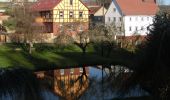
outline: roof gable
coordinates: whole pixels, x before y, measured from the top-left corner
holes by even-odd
[[[94,14],[94,16],[103,16],[103,14],[105,14],[107,10],[105,7],[100,7]]]
[[[155,2],[153,1],[155,0],[115,0],[119,7],[120,7],[121,11],[123,14],[124,15],[155,15],[157,12],[158,8]]]

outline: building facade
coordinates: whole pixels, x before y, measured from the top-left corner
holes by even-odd
[[[105,24],[108,25],[112,23],[115,23],[116,26],[121,29],[122,32],[119,32],[121,33],[117,35],[120,35],[127,36],[140,35],[144,36],[148,34],[149,33],[148,29],[149,27],[153,22],[154,17],[156,14],[158,10],[157,4],[156,4],[155,0],[113,0],[111,3],[109,8],[105,15]]]
[[[67,24],[73,25],[69,28],[75,27],[74,28],[76,27],[76,31],[83,31],[88,29],[89,25],[89,11],[87,7],[79,0],[40,0],[34,5],[32,6],[33,10],[39,12],[41,20],[44,24],[45,26],[45,33],[49,33],[54,35],[55,36],[61,32],[61,30],[71,30],[67,28],[66,29],[65,24],[69,25]],[[76,24],[76,25],[73,23],[79,23],[78,25]],[[76,32],[71,32],[74,33]]]

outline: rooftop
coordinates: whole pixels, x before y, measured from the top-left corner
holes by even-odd
[[[116,0],[116,1],[120,8],[124,16],[125,15],[155,15],[157,13],[158,9],[158,7],[156,3],[155,4],[155,0]]]
[[[32,6],[33,9],[37,11],[44,11],[53,9],[57,4],[60,4],[58,3],[62,0],[40,0]]]

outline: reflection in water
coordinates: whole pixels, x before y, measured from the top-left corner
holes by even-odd
[[[61,98],[69,100],[74,100],[80,98],[81,95],[87,90],[89,82],[88,78],[89,74],[89,69],[88,67],[84,67],[82,68],[77,68],[65,69],[61,69],[50,71],[45,72],[47,71],[36,72],[37,77],[44,80],[49,82],[48,85],[52,85],[51,89]]]
[[[60,99],[73,100],[81,99],[82,100],[96,100],[111,99],[121,97],[142,96],[147,94],[143,91],[140,91],[140,88],[138,87],[129,92],[127,95],[121,96],[117,94],[116,88],[113,88],[115,84],[120,84],[121,81],[128,77],[128,76],[132,71],[129,70],[129,69],[119,66],[112,66],[108,69],[106,68],[102,70],[100,69],[103,67],[100,66],[96,67],[85,67],[66,69],[59,69],[55,70],[45,71],[36,72],[37,77],[42,80],[43,84],[45,84],[47,88],[48,89],[52,90]]]
[[[55,94],[56,92],[59,96],[63,97],[68,100],[69,99],[74,100],[79,98],[81,94],[85,93],[84,92],[88,87],[88,77],[87,79],[88,73],[88,68],[84,68],[84,72],[83,73],[83,68],[76,68],[72,69],[66,69],[54,70],[54,88]]]

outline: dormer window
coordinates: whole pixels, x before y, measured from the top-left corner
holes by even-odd
[[[113,8],[113,12],[116,12],[116,8]]]
[[[70,5],[73,5],[73,0],[70,0]]]

